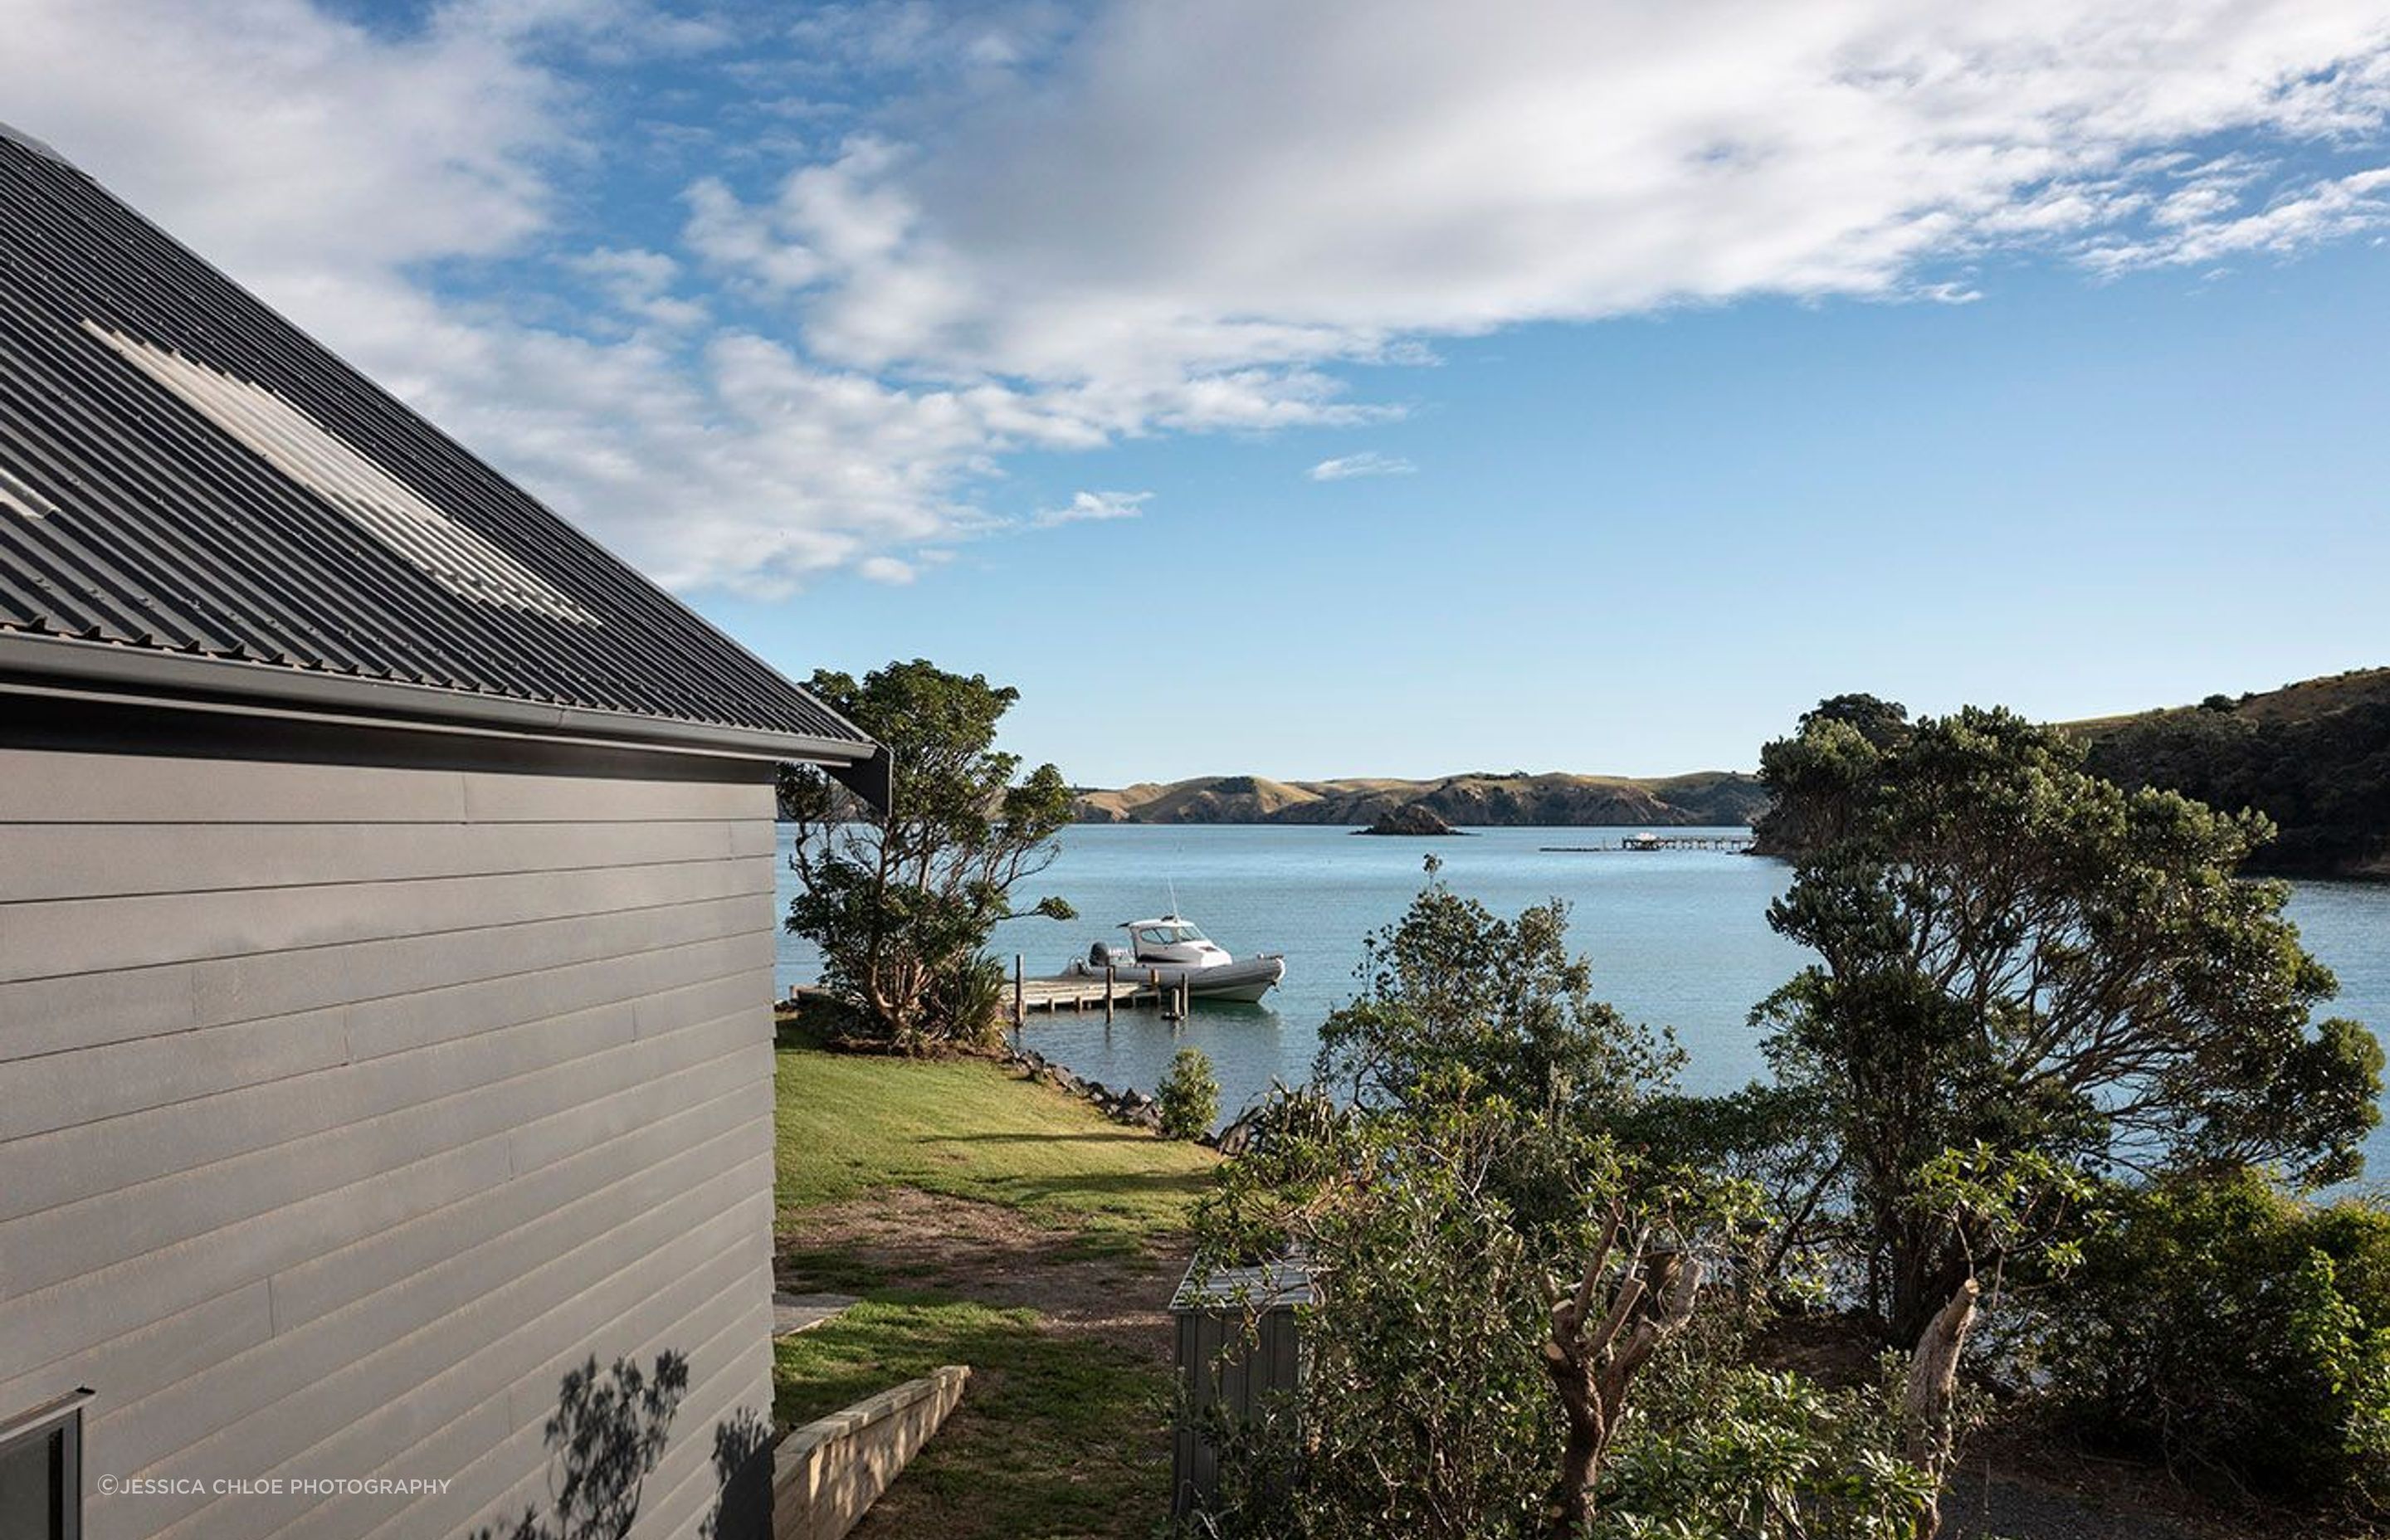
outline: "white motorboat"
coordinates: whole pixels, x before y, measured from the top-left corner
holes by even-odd
[[[1116,978],[1125,981],[1153,979],[1172,989],[1184,981],[1190,998],[1255,1003],[1283,978],[1286,967],[1281,955],[1263,953],[1240,960],[1210,940],[1195,924],[1174,914],[1156,918],[1128,922],[1120,927],[1129,937],[1127,945],[1098,942],[1067,970],[1072,976],[1101,978],[1109,966]]]

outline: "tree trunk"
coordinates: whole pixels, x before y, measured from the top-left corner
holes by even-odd
[[[1973,1318],[1979,1289],[1976,1280],[1969,1276],[1928,1322],[1917,1341],[1904,1394],[1902,1413],[1906,1457],[1934,1477],[1938,1495],[1928,1505],[1921,1532],[1922,1540],[1933,1540],[1939,1531],[1938,1485],[1950,1465],[1954,1450],[1954,1405],[1960,1356]]]
[[[1703,1274],[1701,1262],[1671,1252],[1630,1254],[1626,1270],[1598,1328],[1587,1333],[1590,1307],[1620,1226],[1617,1221],[1598,1249],[1573,1297],[1554,1307],[1551,1334],[1543,1350],[1546,1367],[1563,1405],[1568,1427],[1561,1470],[1545,1510],[1548,1540],[1574,1540],[1589,1521],[1601,1462],[1618,1425],[1633,1379],[1657,1348],[1690,1319]]]
[[[1921,1226],[1904,1223],[1894,1230],[1890,1247],[1890,1301],[1886,1315],[1887,1332],[1893,1344],[1913,1344],[1919,1341],[1951,1298],[1972,1275],[1972,1268],[1964,1253]]]
[[[1599,1397],[1590,1370],[1582,1362],[1566,1359],[1559,1346],[1546,1344],[1547,1364],[1562,1401],[1567,1425],[1561,1471],[1547,1509],[1547,1533],[1554,1540],[1570,1540],[1581,1534],[1590,1514],[1591,1495],[1606,1438]]]

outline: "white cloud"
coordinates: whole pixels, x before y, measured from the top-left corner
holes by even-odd
[[[1309,479],[1316,481],[1327,481],[1367,477],[1408,475],[1416,472],[1417,466],[1407,458],[1373,451],[1366,451],[1351,456],[1325,459],[1312,466],[1306,473]]]
[[[1032,520],[1035,528],[1050,528],[1075,522],[1116,520],[1141,517],[1143,506],[1153,497],[1152,492],[1082,491],[1075,494],[1070,503],[1060,507],[1040,510]]]
[[[2209,264],[2250,255],[2288,257],[2322,243],[2390,228],[2390,166],[2306,184],[2284,193],[2258,211],[2235,214],[2239,201],[2227,191],[2196,186],[2168,200],[2153,222],[2157,228],[2146,238],[2123,237],[2093,244],[2081,254],[2086,264],[2111,274],[2149,267]]]
[[[962,11],[906,2],[695,19],[644,0],[447,0],[412,34],[369,32],[294,0],[11,0],[0,78],[6,110],[664,581],[771,595],[841,567],[888,582],[1002,520],[980,505],[983,481],[1013,451],[1084,449],[1145,435],[1378,422],[1395,409],[1354,395],[1352,366],[1414,366],[1436,338],[1760,295],[1964,300],[1985,286],[1967,264],[1995,250],[2035,249],[2098,274],[2279,256],[2385,228],[2390,173],[2362,163],[2390,122],[2390,19],[2375,0],[2036,0],[1966,8],[1877,0],[1641,6],[1624,0],[1394,0],[1370,6],[1006,3]],[[759,135],[724,142],[724,118],[675,122],[666,97],[616,107],[607,70],[655,57],[717,61]],[[703,142],[713,164],[684,187],[675,235],[655,231],[649,188],[636,236],[591,225],[609,171],[670,145]],[[502,314],[496,284],[450,281],[497,259],[519,264]],[[858,117],[851,81],[901,95]],[[789,136],[790,101],[833,137]],[[780,157],[765,183],[737,181],[761,154]]]
[[[2374,4],[2022,4],[1961,10],[1847,0],[1755,7],[1508,3],[1291,12],[1269,0],[1223,0],[1201,7],[1116,7],[1088,28],[1049,82],[991,94],[918,154],[845,158],[827,169],[890,238],[816,296],[808,319],[818,346],[850,363],[1103,381],[1372,357],[1399,335],[1469,332],[1536,319],[1581,319],[1754,294],[1902,294],[1924,261],[1971,246],[1990,221],[2061,185],[2112,174],[2149,149],[2237,129],[2377,131],[2390,102],[2390,21]]]
[[[679,280],[680,264],[667,254],[648,250],[601,247],[571,261],[569,265],[583,274],[623,315],[669,328],[695,327],[710,317],[705,304],[672,293]]]

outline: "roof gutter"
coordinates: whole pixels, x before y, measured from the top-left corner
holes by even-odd
[[[884,813],[888,795],[887,750],[866,738],[847,740],[520,699],[256,662],[141,649],[116,645],[0,632],[0,690],[240,714],[288,717],[391,728],[446,731],[766,761],[801,761],[818,764]]]

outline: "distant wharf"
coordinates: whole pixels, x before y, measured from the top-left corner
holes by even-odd
[[[1682,836],[1664,836],[1638,834],[1612,844],[1557,846],[1538,847],[1542,853],[1580,853],[1690,850],[1749,853],[1757,841],[1751,835],[1730,836],[1703,835]]]

